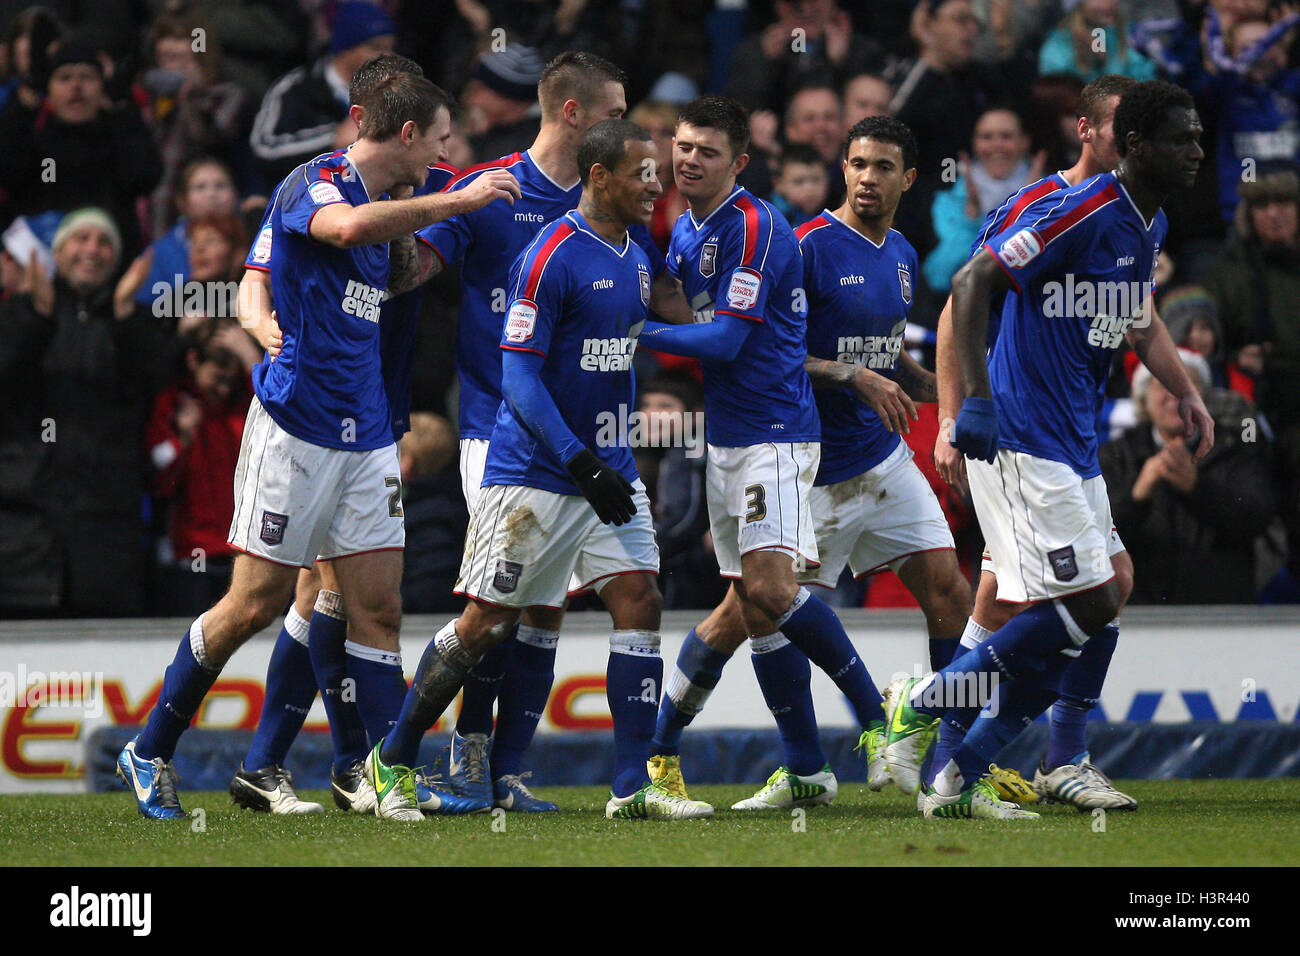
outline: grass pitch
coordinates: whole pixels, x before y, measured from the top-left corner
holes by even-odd
[[[325,791],[305,791],[301,796],[326,804],[326,815],[279,819],[234,808],[224,792],[181,792],[186,811],[203,810],[202,820],[166,824],[139,818],[129,793],[73,795],[7,795],[0,798],[0,866],[403,865],[719,865],[901,865],[1296,866],[1300,858],[1300,780],[1127,781],[1120,785],[1142,803],[1135,813],[1108,813],[1103,821],[1058,804],[1041,808],[1042,820],[1022,823],[923,820],[912,800],[892,788],[874,795],[861,784],[845,784],[834,806],[808,809],[801,817],[788,812],[744,813],[722,809],[755,791],[755,785],[697,787],[691,794],[720,808],[712,820],[679,822],[607,821],[602,814],[607,792],[599,788],[538,788],[536,792],[566,808],[558,814],[440,817],[405,826],[335,812]]]

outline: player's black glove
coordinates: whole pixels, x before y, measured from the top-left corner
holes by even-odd
[[[619,472],[599,459],[591,450],[585,448],[566,463],[566,468],[583,495],[592,506],[602,523],[620,525],[628,522],[637,510],[632,497],[634,488]]]

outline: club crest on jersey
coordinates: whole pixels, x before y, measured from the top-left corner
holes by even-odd
[[[522,564],[502,559],[497,559],[493,583],[493,587],[498,591],[505,594],[513,593],[517,588],[522,570]]]
[[[1047,552],[1047,556],[1051,564],[1054,574],[1058,581],[1067,582],[1077,577],[1079,572],[1074,549],[1071,545],[1062,548]]]
[[[1037,235],[1029,228],[1025,228],[1016,233],[1006,240],[1001,247],[1001,257],[1005,265],[1012,268],[1017,268],[1025,265],[1034,259],[1042,250],[1042,244]]]
[[[343,201],[343,197],[340,191],[332,182],[319,181],[311,184],[308,188],[309,195],[314,202],[319,205]]]
[[[650,301],[651,289],[651,281],[648,271],[643,267],[639,265],[638,269],[639,285],[641,298],[643,305],[648,305]]]
[[[260,539],[268,545],[274,546],[282,543],[288,520],[288,515],[270,512],[263,510],[261,522]]]
[[[508,342],[521,343],[531,339],[535,330],[537,314],[537,305],[530,300],[521,298],[512,303],[506,319],[506,338]]]
[[[714,275],[716,268],[716,257],[718,244],[715,242],[706,242],[701,249],[699,264],[699,270],[701,275],[706,278]]]
[[[762,278],[761,274],[751,269],[742,267],[737,269],[732,274],[727,293],[727,305],[731,308],[743,310],[748,310],[757,305]]]
[[[901,295],[904,303],[910,306],[912,302],[913,294],[912,279],[909,271],[906,266],[900,265],[897,270],[900,286]]]

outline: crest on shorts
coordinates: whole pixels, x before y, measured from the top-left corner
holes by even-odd
[[[1079,572],[1074,549],[1071,545],[1048,552],[1047,556],[1052,566],[1053,572],[1058,581],[1067,582],[1077,577]]]
[[[502,559],[497,559],[493,585],[496,590],[505,594],[513,593],[517,587],[522,569],[522,564]]]
[[[268,545],[278,545],[282,543],[288,520],[288,515],[280,514],[267,511],[263,511],[261,522],[260,539]]]
[[[913,294],[912,278],[908,269],[904,266],[900,265],[897,270],[900,286],[901,295],[904,303],[910,306],[912,302]]]
[[[702,246],[699,263],[699,270],[702,276],[707,278],[714,275],[716,267],[717,242],[707,242]]]

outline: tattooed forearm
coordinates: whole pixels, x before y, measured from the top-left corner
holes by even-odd
[[[805,362],[805,367],[814,388],[851,387],[858,370],[858,366],[819,358],[809,355]]]
[[[393,240],[389,243],[390,259],[390,272],[388,286],[389,293],[395,296],[415,288],[420,282],[420,263],[413,234]]]
[[[895,380],[907,395],[915,401],[930,403],[938,401],[937,380],[935,373],[928,371],[905,352],[900,352],[896,368]]]

